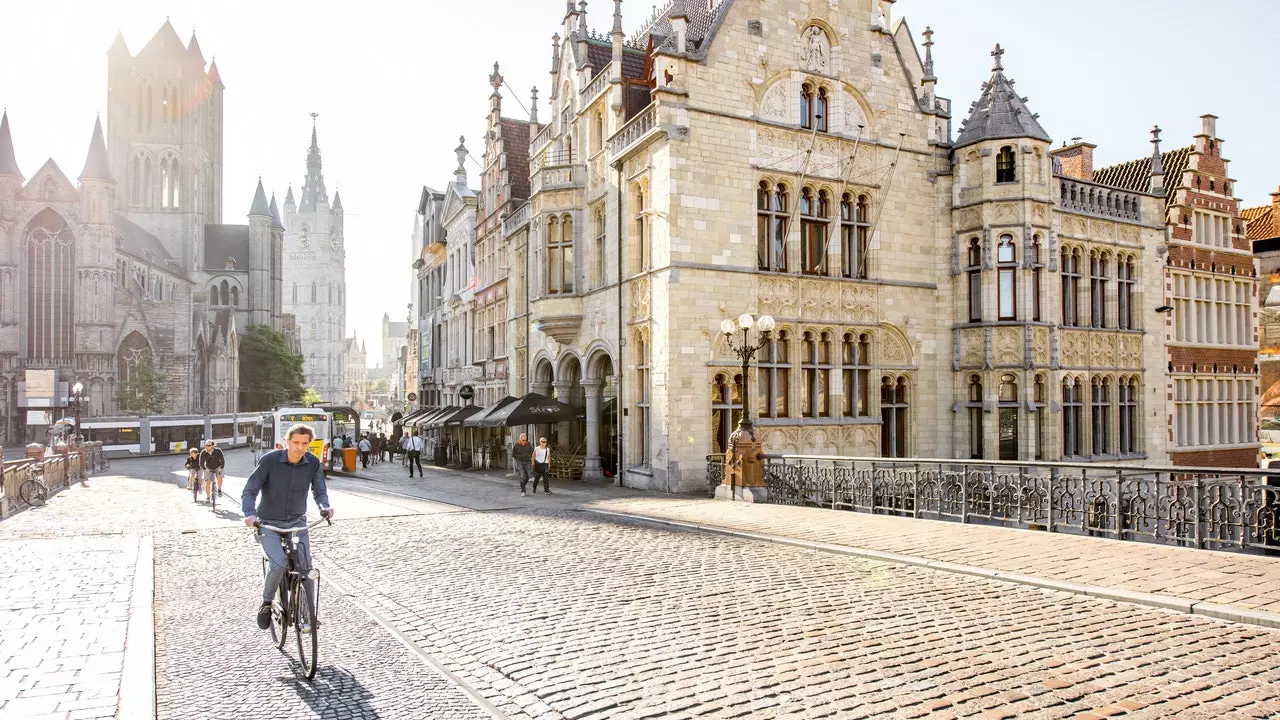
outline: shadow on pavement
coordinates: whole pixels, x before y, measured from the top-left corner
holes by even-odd
[[[341,667],[323,666],[323,660],[315,678],[309,682],[296,677],[280,677],[279,681],[292,689],[310,707],[317,717],[349,717],[373,720],[381,716],[371,703],[374,696],[352,673]],[[296,670],[297,660],[291,660]]]

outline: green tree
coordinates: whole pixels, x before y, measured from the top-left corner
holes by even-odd
[[[289,351],[286,335],[265,325],[254,325],[249,327],[240,345],[239,351],[241,406],[242,411],[263,411],[282,405],[299,403],[304,395],[303,385],[302,356]]]
[[[128,378],[120,383],[117,390],[117,402],[121,410],[127,414],[136,415],[149,415],[162,413],[167,405],[168,400],[165,388],[165,375],[156,369],[151,352],[147,351],[140,356],[137,363],[132,369]]]
[[[311,386],[304,391],[301,401],[302,405],[309,407],[322,401],[323,399],[316,389]]]

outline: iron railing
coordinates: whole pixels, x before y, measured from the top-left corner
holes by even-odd
[[[544,168],[571,165],[574,163],[574,154],[571,150],[551,151],[549,150],[540,154],[533,159],[530,164],[530,170],[531,174],[535,174]]]
[[[764,474],[768,502],[1040,530],[1201,548],[1247,552],[1280,551],[1280,475],[1254,469],[1150,467],[1064,463],[930,459],[902,459],[789,455],[765,455]],[[707,473],[722,478],[722,461],[708,455]]]
[[[711,454],[706,456],[707,467],[708,497],[715,497],[716,489],[724,482],[724,454]]]
[[[0,484],[0,518],[6,517],[25,505],[21,499],[20,487],[33,476],[39,477],[49,491],[69,487],[73,482],[86,480],[91,472],[100,472],[105,465],[101,442],[84,443],[81,450],[3,462],[2,477]]]

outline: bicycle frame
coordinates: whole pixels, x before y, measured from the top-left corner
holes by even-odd
[[[323,517],[308,526],[293,528],[281,528],[264,524],[259,522],[256,527],[257,531],[270,530],[279,534],[286,557],[285,578],[280,582],[288,584],[286,594],[287,603],[291,606],[296,600],[296,595],[293,591],[294,584],[303,582],[304,573],[300,571],[301,566],[297,534],[304,530],[308,531],[325,522],[332,524],[327,517]],[[305,573],[307,579],[315,581],[315,593],[313,614],[318,614],[320,589],[319,584],[319,571],[310,566]],[[265,556],[263,562],[270,562]],[[285,607],[287,613],[292,607]]]

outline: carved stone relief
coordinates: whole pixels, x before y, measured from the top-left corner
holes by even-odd
[[[811,25],[804,30],[801,37],[800,50],[800,62],[803,69],[814,72],[829,74],[831,49],[829,41],[824,31],[816,25]]]
[[[887,324],[882,324],[882,331],[879,336],[882,348],[881,355],[884,364],[904,366],[910,365],[912,360],[912,352],[907,340],[897,328]]]
[[[1022,344],[1019,329],[1010,327],[997,328],[995,343],[995,364],[1003,366],[1020,365],[1022,361]]]
[[[641,277],[631,283],[631,314],[633,319],[641,319],[649,317],[650,309],[650,290],[648,277]]]
[[[764,95],[760,107],[760,117],[783,122],[790,122],[790,95],[788,91],[790,84],[789,80],[783,79],[773,84]]]
[[[1142,364],[1142,341],[1141,337],[1133,335],[1124,335],[1119,337],[1119,360],[1118,365],[1122,367],[1140,369]]]
[[[1034,362],[1039,366],[1044,366],[1048,365],[1050,361],[1049,352],[1049,332],[1047,328],[1039,327],[1041,328],[1034,328],[1032,334],[1032,343]]]
[[[981,328],[970,328],[961,330],[961,365],[967,367],[974,367],[981,366],[983,362],[984,334]]]
[[[860,104],[851,92],[847,90],[842,90],[841,96],[844,119],[844,132],[848,135],[858,137],[858,125],[863,125],[862,136],[865,140],[870,134],[870,127]]]
[[[842,288],[842,297],[841,304],[845,321],[869,323],[874,322],[878,315],[878,297],[876,285],[844,284]]]

